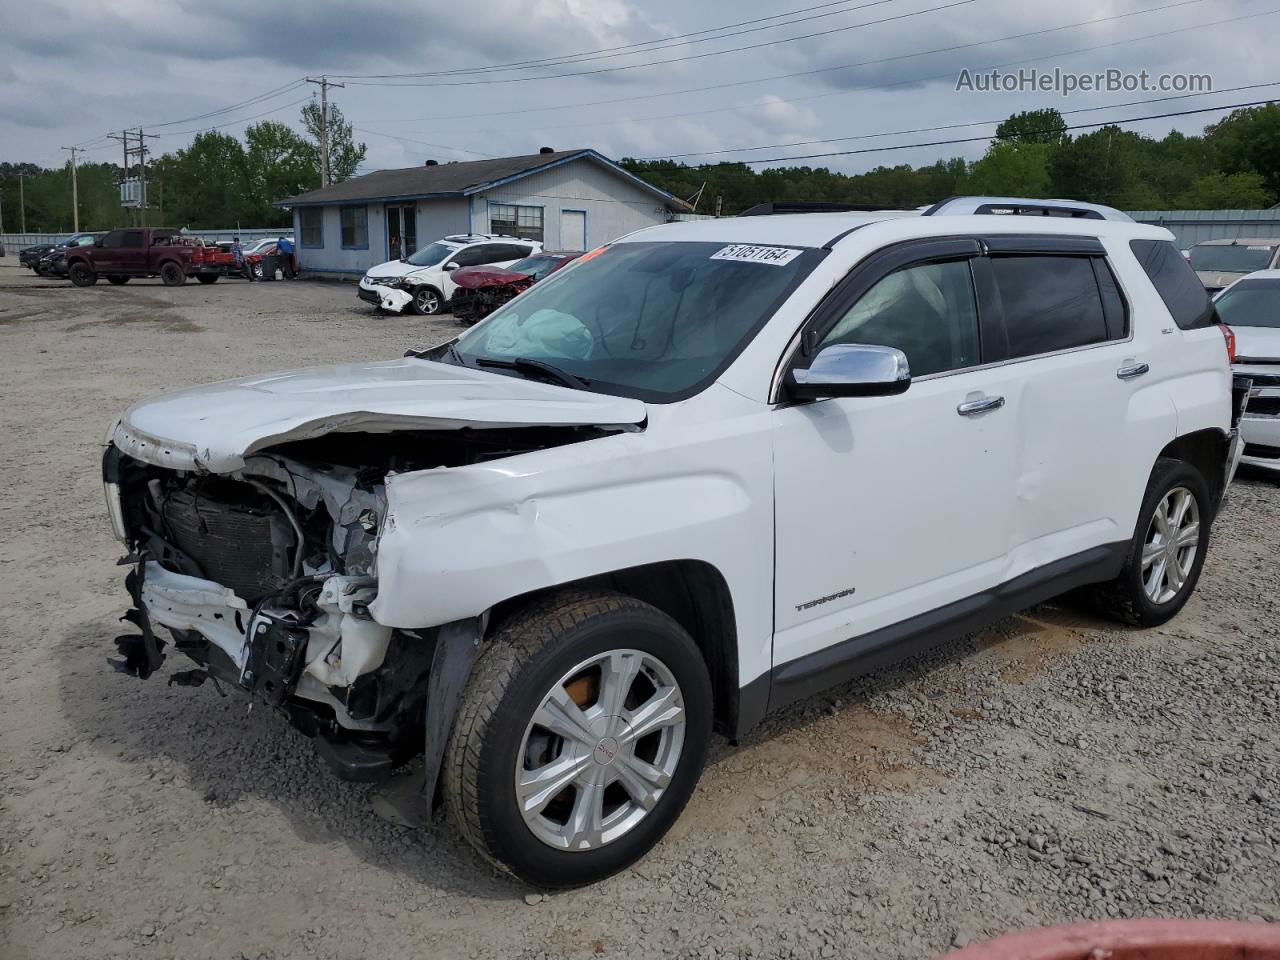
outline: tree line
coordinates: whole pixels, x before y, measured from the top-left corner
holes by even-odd
[[[912,208],[960,194],[1072,199],[1101,203],[1127,210],[1174,209],[1267,208],[1280,201],[1280,104],[1237,110],[1196,136],[1174,131],[1159,140],[1112,125],[1072,137],[1060,112],[1053,109],[1021,112],[1001,123],[983,158],[971,164],[958,157],[915,168],[906,164],[878,167],[863,174],[843,175],[822,167],[799,166],[756,169],[745,163],[728,162],[693,165],[671,161],[622,160],[626,169],[685,200],[700,194],[697,212],[713,214],[717,197],[724,215],[736,214],[756,204],[771,201],[814,201]]]
[[[288,226],[292,214],[273,205],[276,201],[320,187],[320,105],[310,102],[301,110],[302,134],[284,122],[266,121],[246,127],[243,140],[215,130],[197,134],[186,148],[158,156],[147,163],[148,224],[198,229]],[[0,198],[5,232],[18,232],[24,219],[26,232],[69,232],[73,225],[70,168],[49,169],[26,163],[0,163]],[[77,172],[81,230],[104,230],[136,222],[137,212],[121,208],[118,185],[123,176],[120,163],[81,163]],[[365,144],[353,142],[352,128],[335,105],[329,105],[329,147],[331,175],[335,183],[352,176],[366,154]]]
[[[741,162],[699,164],[622,159],[623,167],[681,198],[700,196],[698,212],[713,213],[718,197],[722,214],[731,215],[766,201],[816,201],[911,208],[957,194],[1003,195],[1087,200],[1126,209],[1173,209],[1266,208],[1280,201],[1280,104],[1238,110],[1195,136],[1174,131],[1159,140],[1112,125],[1073,136],[1057,109],[1017,113],[1000,124],[984,156],[972,164],[958,157],[919,167],[903,164],[851,175],[803,165],[758,169]],[[310,102],[302,111],[303,134],[283,122],[268,121],[248,126],[243,139],[214,131],[198,134],[186,148],[160,156],[148,165],[148,223],[194,228],[281,227],[292,221],[274,202],[320,186],[320,106]],[[70,169],[44,169],[32,164],[0,163],[0,193],[5,231],[16,232],[20,221],[18,176],[21,172],[26,228],[30,232],[67,232],[72,227]],[[112,162],[79,166],[80,224],[88,231],[128,224],[130,213],[119,206],[120,166]],[[351,177],[366,155],[365,144],[354,142],[350,123],[330,105],[330,164],[335,182]]]

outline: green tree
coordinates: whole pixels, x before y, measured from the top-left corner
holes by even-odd
[[[1261,174],[1269,200],[1280,196],[1280,104],[1274,104],[1237,110],[1220,122],[1206,129],[1206,139],[1216,152],[1219,169],[1225,173],[1254,173]]]
[[[156,179],[162,186],[167,218],[172,226],[199,228],[249,226],[254,212],[247,181],[246,153],[239,140],[231,135],[210,131],[196,135],[188,147],[157,162]]]
[[[1150,209],[1164,206],[1166,201],[1152,185],[1151,169],[1154,152],[1151,139],[1115,126],[1107,126],[1054,147],[1048,163],[1053,196],[1107,204],[1124,209]]]
[[[997,140],[1042,144],[1060,144],[1068,140],[1067,125],[1061,113],[1052,107],[1031,111],[1024,111],[1014,114],[997,126],[996,135]]]
[[[274,121],[265,121],[248,127],[245,132],[245,159],[248,217],[255,225],[268,226],[288,225],[292,215],[273,204],[278,201],[318,187],[320,183],[319,173],[313,164],[314,154],[309,143],[288,125]]]
[[[329,103],[328,108],[328,151],[331,182],[336,183],[350,178],[366,156],[367,148],[363,142],[356,144],[353,139],[353,128],[335,104]],[[320,135],[323,124],[320,104],[313,100],[302,108],[302,120],[312,141],[307,144],[310,163],[318,176],[320,169]]]
[[[1266,189],[1262,175],[1250,172],[1229,174],[1217,172],[1200,178],[1193,183],[1188,190],[1173,199],[1174,207],[1182,209],[1259,209],[1268,206],[1271,198]]]
[[[1050,143],[1021,140],[994,141],[983,158],[974,164],[964,182],[965,191],[976,195],[1047,197],[1050,192],[1049,162],[1052,150]]]

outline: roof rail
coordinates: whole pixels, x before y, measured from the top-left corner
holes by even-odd
[[[924,210],[922,216],[1009,215],[1054,217],[1132,222],[1128,215],[1112,207],[1070,200],[1052,200],[1002,197],[958,196],[945,199]]]
[[[889,209],[883,205],[811,201],[779,201],[760,203],[742,212],[737,216],[759,216],[804,213],[835,212],[882,212]]]

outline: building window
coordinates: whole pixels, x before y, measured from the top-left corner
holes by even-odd
[[[543,208],[532,206],[520,206],[508,204],[489,203],[490,233],[523,239],[542,241],[544,236],[543,225]]]
[[[368,237],[367,206],[345,206],[340,208],[341,238],[341,246],[345,249],[368,249]]]
[[[321,208],[310,207],[301,209],[299,214],[300,218],[300,241],[302,247],[315,248],[323,248],[323,212]]]

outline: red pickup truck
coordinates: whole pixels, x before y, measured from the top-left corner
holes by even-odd
[[[174,286],[184,284],[187,278],[193,276],[203,283],[214,283],[225,271],[225,266],[216,260],[216,248],[206,248],[195,238],[186,236],[174,229],[114,229],[92,245],[68,250],[67,263],[68,275],[73,284],[83,287],[92,286],[100,276],[117,285],[127,283],[131,278],[159,276],[165,285]]]

